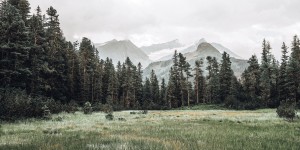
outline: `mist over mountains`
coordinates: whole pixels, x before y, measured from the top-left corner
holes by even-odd
[[[139,48],[135,45],[129,40],[121,40],[119,41],[114,39],[114,40],[109,41],[101,44],[95,44],[96,47],[99,51],[101,60],[102,59],[106,59],[107,57],[113,60],[114,64],[117,64],[118,61],[123,62],[124,62],[127,57],[129,57],[133,63],[133,64],[137,65],[139,62],[144,66],[148,66],[149,63],[151,63],[151,61],[147,55]]]
[[[169,70],[172,65],[172,57],[176,49],[178,53],[182,53],[190,64],[192,68],[195,66],[195,61],[202,59],[204,60],[204,64],[203,69],[205,74],[207,73],[205,69],[207,67],[206,56],[216,57],[219,62],[221,61],[222,53],[226,52],[230,55],[232,64],[232,68],[236,76],[240,77],[242,73],[248,65],[247,60],[244,60],[239,56],[224,46],[218,43],[209,43],[203,38],[199,40],[189,44],[183,44],[177,39],[168,42],[155,44],[148,46],[137,47],[136,45],[129,40],[112,40],[104,43],[98,44],[94,44],[99,51],[101,59],[111,58],[116,65],[118,61],[123,62],[128,56],[136,66],[140,61],[144,69],[143,73],[144,77],[149,77],[152,70],[155,71],[159,80],[164,79],[168,80],[169,76]]]
[[[211,44],[206,42],[201,42],[198,46],[196,50],[190,52],[184,53],[183,53],[186,58],[187,61],[191,66],[193,69],[195,66],[195,61],[198,60],[203,59],[204,61],[204,65],[202,69],[204,70],[204,74],[208,74],[207,73],[205,69],[207,66],[206,56],[216,57],[216,59],[220,62],[222,57],[222,53],[216,48]],[[160,80],[163,78],[167,80],[168,81],[169,76],[169,71],[173,63],[173,61],[170,57],[170,59],[161,61],[154,62],[144,69],[144,75],[145,77],[149,77],[152,70],[154,70]],[[230,58],[230,59],[232,63],[231,66],[234,72],[237,77],[240,77],[242,73],[248,65],[247,60],[240,59],[233,57]]]
[[[183,44],[181,44],[178,39],[176,39],[165,43],[153,44],[149,46],[142,46],[141,48],[145,53],[149,55],[150,54],[154,52],[156,52],[166,49],[172,49],[182,47],[185,45]]]

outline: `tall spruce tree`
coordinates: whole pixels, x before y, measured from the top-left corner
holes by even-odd
[[[205,98],[208,103],[220,103],[220,87],[219,70],[219,64],[214,56],[213,58],[209,56],[207,57],[208,65],[206,69],[208,70],[208,74],[207,79],[208,81],[206,93],[206,98]]]
[[[135,67],[131,61],[129,57],[127,57],[125,61],[125,71],[123,75],[125,75],[124,92],[124,107],[126,108],[130,108],[130,106],[133,106],[135,102],[134,91],[134,86],[133,82],[134,78],[134,73],[133,68]]]
[[[151,89],[151,84],[149,78],[147,78],[146,77],[145,82],[143,89],[143,100],[142,105],[143,109],[147,109],[149,108],[149,104],[152,103],[150,102],[154,100],[152,100]]]
[[[137,70],[135,74],[135,86],[134,84],[135,90],[135,94],[136,104],[137,102],[136,106],[138,107],[142,106],[143,92],[143,80],[142,73],[143,75],[142,67],[141,63],[138,63]]]
[[[29,16],[30,12],[30,5],[28,1],[29,0],[9,0],[8,2],[12,5],[17,9],[18,9],[23,21],[24,21],[24,22],[27,26],[27,22],[30,15]]]
[[[271,81],[270,77],[271,77],[270,73],[271,57],[270,49],[271,49],[269,42],[267,42],[264,38],[262,45],[262,57],[260,69],[261,69],[260,83],[261,95],[261,103],[265,106],[263,107],[267,107],[271,100],[270,98],[271,96]]]
[[[167,93],[167,88],[164,77],[161,82],[160,93],[160,105],[162,108],[166,108],[168,104],[166,95]]]
[[[170,70],[169,77],[168,88],[167,93],[167,97],[169,105],[169,108],[176,108],[180,106],[181,106],[182,100],[183,102],[182,91],[181,80],[183,75],[179,72],[181,72],[181,70],[179,67],[179,56],[177,52],[178,51],[175,51],[172,59],[173,61],[173,65]]]
[[[300,53],[299,40],[296,34],[293,38],[291,49],[291,53],[287,69],[287,74],[288,78],[287,79],[289,90],[289,99],[286,101],[290,101],[290,103],[294,103],[299,102],[299,91],[300,71]]]
[[[29,52],[29,60],[30,70],[32,71],[32,75],[29,82],[30,87],[29,85],[31,95],[46,95],[47,80],[49,67],[48,66],[47,58],[47,54],[45,50],[46,44],[46,38],[43,20],[40,7],[39,6],[36,10],[36,14],[33,14],[31,18],[28,21],[29,32],[30,42],[31,48]]]
[[[176,88],[177,84],[177,82],[175,74],[173,67],[171,67],[170,70],[169,76],[169,80],[167,88],[167,98],[168,106],[169,110],[171,108],[177,108],[178,106],[178,98],[177,96],[178,92],[177,94],[178,89]]]
[[[201,102],[204,103],[205,101],[204,102],[205,88],[205,79],[203,75],[203,69],[202,71],[203,63],[203,59],[202,59],[195,61],[195,65],[194,72],[195,70],[194,87],[196,99],[196,102],[197,104]]]
[[[152,99],[154,104],[158,104],[159,102],[159,94],[160,96],[159,89],[159,83],[156,75],[153,69],[151,72],[150,82],[151,82],[150,86],[151,84],[151,91]]]
[[[1,87],[7,86],[11,87],[15,87],[23,89],[26,89],[28,81],[31,75],[30,67],[28,63],[30,44],[28,33],[28,31],[25,26],[24,22],[18,10],[9,3],[3,0],[0,7],[0,54],[1,52],[0,61],[0,83]]]
[[[94,91],[94,84],[93,82],[95,78],[95,72],[97,64],[95,53],[96,53],[96,50],[89,39],[84,37],[81,42],[80,45],[79,49],[80,67],[80,74],[81,78],[80,80],[82,87],[82,91],[81,89],[82,95],[82,102],[87,102],[85,101],[94,102],[94,95],[93,97]],[[107,88],[106,90],[106,95],[107,93]],[[110,63],[108,62],[107,62],[108,64]],[[105,86],[108,87],[108,85]]]
[[[81,92],[80,75],[80,60],[77,54],[77,50],[76,50],[78,46],[78,42],[77,41],[73,43],[69,42],[68,41],[67,53],[68,63],[67,78],[68,88],[68,92],[66,93],[70,99],[74,101],[79,102],[81,101]]]
[[[51,7],[46,10],[48,17],[47,16],[46,29],[46,37],[47,45],[45,49],[47,54],[47,61],[49,65],[49,74],[47,79],[48,87],[47,96],[51,97],[64,103],[66,103],[70,100],[67,93],[68,91],[68,65],[67,49],[68,45],[64,37],[60,28],[60,23],[58,17],[57,11],[52,7]]]
[[[248,67],[243,73],[241,78],[244,91],[246,91],[247,100],[246,102],[249,107],[249,109],[252,109],[257,108],[260,103],[259,104],[260,88],[260,77],[261,73],[259,64],[256,55],[252,55],[250,59],[248,61],[249,66]]]
[[[270,97],[270,101],[268,105],[268,107],[275,108],[277,108],[279,106],[280,102],[278,97],[279,93],[278,88],[279,70],[279,63],[275,58],[273,55],[271,59],[270,72],[270,82],[271,88]]]
[[[104,69],[102,81],[102,102],[103,104],[107,103],[107,97],[110,96],[111,96],[112,99],[112,94],[116,93],[118,92],[114,90],[115,86],[117,86],[117,83],[112,83],[115,82],[117,77],[117,76],[113,75],[115,74],[114,66],[112,60],[108,58],[106,58],[106,61],[104,63]]]
[[[232,84],[231,82],[232,80],[233,72],[231,68],[231,64],[230,57],[225,51],[222,56],[221,66],[219,75],[220,85],[220,98],[221,102],[224,102],[227,96],[229,96],[230,92],[230,88]]]
[[[288,62],[288,58],[287,54],[288,52],[288,48],[285,43],[283,43],[281,49],[282,47],[282,55],[280,68],[279,73],[279,81],[278,85],[279,87],[279,101],[285,101],[289,98],[289,94],[288,79],[287,68]]]

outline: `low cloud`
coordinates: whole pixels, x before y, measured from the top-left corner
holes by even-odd
[[[113,39],[129,39],[139,46],[169,41],[177,38],[183,42],[187,43],[205,38],[210,42],[217,42],[222,44],[241,56],[248,59],[253,53],[260,54],[261,48],[261,41],[265,38],[270,41],[273,48],[273,52],[278,59],[280,56],[280,49],[282,42],[291,43],[292,35],[299,34],[300,28],[300,0],[263,0],[265,1],[257,0],[215,0],[211,1],[203,0],[150,0],[90,0],[86,1],[80,0],[29,0],[33,13],[36,6],[40,5],[44,13],[49,6],[53,6],[58,11],[61,22],[61,26],[68,40],[75,40],[84,36],[91,38],[96,43],[104,42]]]

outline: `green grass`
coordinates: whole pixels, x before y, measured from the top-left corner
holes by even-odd
[[[36,149],[53,150],[68,149],[66,150],[81,149],[159,149],[182,150],[205,149],[253,149],[257,150],[262,149],[299,149],[300,145],[300,120],[291,123],[284,121],[276,116],[275,110],[271,109],[266,110],[246,111],[220,110],[182,110],[160,111],[149,111],[147,115],[139,114],[131,115],[130,111],[114,112],[115,120],[111,121],[106,121],[104,113],[94,113],[91,115],[85,115],[81,112],[77,112],[73,114],[62,113],[58,115],[54,115],[53,118],[62,117],[62,121],[42,120],[37,120],[33,119],[16,123],[2,123],[0,129],[0,149],[8,150],[11,149],[25,149],[32,150]],[[119,121],[118,118],[125,118],[127,121]]]

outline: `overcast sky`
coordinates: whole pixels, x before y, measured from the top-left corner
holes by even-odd
[[[300,0],[28,0],[34,10],[39,4],[44,13],[49,6],[53,6],[58,11],[62,29],[68,40],[73,40],[88,37],[95,43],[101,43],[113,39],[129,39],[138,46],[148,45],[154,43],[166,42],[174,39],[178,39],[183,43],[189,43],[204,38],[209,42],[217,42],[229,48],[239,55],[247,59],[254,53],[259,54],[261,50],[261,43],[264,37],[270,41],[275,55],[280,59],[280,49],[282,42],[287,42],[290,46],[292,36],[300,33]]]

